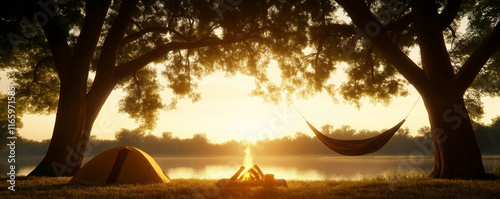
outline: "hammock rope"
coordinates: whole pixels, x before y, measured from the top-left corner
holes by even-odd
[[[380,134],[370,138],[364,139],[352,140],[334,139],[327,136],[318,130],[309,122],[298,108],[294,103],[292,99],[281,89],[280,90],[281,92],[300,115],[309,127],[319,139],[323,144],[332,150],[342,155],[351,156],[355,156],[364,155],[368,154],[373,153],[381,149],[393,136],[400,128],[404,123],[415,107],[421,96],[419,96],[408,113],[404,119],[397,124],[391,128],[385,131]],[[268,86],[256,75],[256,77],[263,86],[270,90]]]
[[[412,107],[405,118],[406,119],[407,119],[415,107],[417,103],[420,99],[421,96],[419,95],[417,99],[414,103]]]

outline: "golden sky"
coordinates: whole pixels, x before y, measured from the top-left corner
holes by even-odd
[[[213,75],[206,77],[199,82],[199,90],[202,95],[202,99],[194,104],[189,100],[181,100],[175,111],[161,111],[157,127],[151,133],[160,137],[162,132],[169,131],[181,138],[188,138],[197,133],[206,133],[207,137],[214,142],[222,142],[233,139],[238,140],[253,140],[269,138],[276,138],[302,132],[314,136],[296,110],[284,102],[277,105],[271,104],[264,104],[262,99],[248,95],[255,86],[255,78],[238,75],[227,78],[223,72],[218,72]],[[343,102],[339,96],[339,103],[334,103],[326,93],[321,93],[310,99],[305,100],[295,99],[294,102],[306,118],[318,128],[326,124],[330,124],[337,128],[343,125],[348,125],[355,129],[381,130],[389,128],[401,121],[408,113],[418,96],[413,87],[409,86],[410,95],[403,98],[395,98],[389,106],[370,103],[368,99],[363,100],[363,106],[359,110],[354,106]],[[138,125],[126,114],[118,113],[118,102],[123,94],[120,90],[115,90],[107,100],[93,126],[92,134],[102,139],[114,139],[115,133],[122,128],[135,129]],[[18,131],[23,137],[38,140],[51,138],[55,118],[55,114],[46,116],[40,115],[25,115],[22,119],[25,127]],[[420,99],[415,108],[403,126],[415,134],[420,127],[429,125],[425,108]],[[493,117],[500,115],[500,98],[483,98],[486,113],[481,121],[488,125]],[[345,78],[341,65],[331,79],[338,87]],[[271,65],[268,72],[272,81],[279,82],[279,72],[276,66]],[[5,93],[8,84],[2,71],[2,79],[0,83],[0,91]],[[165,90],[162,94],[165,103],[169,102],[171,95],[170,90]]]

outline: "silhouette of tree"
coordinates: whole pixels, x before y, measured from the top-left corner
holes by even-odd
[[[431,139],[431,131],[430,127],[426,126],[424,127],[420,127],[422,128],[418,129],[418,136],[420,137],[427,138]]]
[[[500,117],[495,117],[497,118],[492,119],[492,124],[488,126],[486,126],[480,125],[476,130],[476,131],[475,135],[479,145],[481,151],[485,154],[496,154],[500,153],[500,147],[498,147],[498,143],[500,142]]]
[[[125,129],[121,129],[120,131],[115,134],[115,137],[118,142],[119,145],[129,145],[136,146],[143,145],[141,144],[145,141],[145,137],[144,132],[138,129],[132,130]]]
[[[429,117],[434,151],[434,165],[430,176],[437,178],[488,178],[492,176],[485,173],[480,152],[474,134],[471,118],[479,118],[483,112],[481,108],[480,96],[485,94],[498,97],[500,65],[498,61],[500,42],[500,3],[492,0],[479,1],[409,0],[394,1],[390,0],[367,1],[359,0],[338,0],[334,1],[319,0],[315,1],[294,1],[286,8],[276,8],[276,12],[288,12],[289,18],[276,20],[278,25],[288,24],[288,30],[307,30],[305,40],[289,39],[284,41],[298,45],[290,45],[294,53],[278,58],[278,62],[282,71],[281,89],[286,91],[289,95],[296,94],[304,98],[323,91],[335,98],[338,92],[344,100],[360,107],[360,100],[366,96],[374,102],[390,103],[392,97],[404,96],[408,94],[406,87],[411,84],[422,97]],[[349,80],[339,86],[331,84],[329,80],[338,63],[343,62],[349,65],[346,71]],[[469,19],[466,34],[457,34],[457,30],[464,17]],[[409,59],[410,50],[416,48],[420,54],[420,61]],[[345,11],[347,19],[339,17]]]
[[[484,92],[498,97],[499,80],[498,49],[500,45],[500,4],[496,1],[452,1],[430,0],[386,1],[338,0],[328,8],[342,7],[352,21],[340,24],[324,15],[322,23],[318,23],[318,35],[313,38],[317,62],[321,63],[333,59],[337,61],[344,60],[351,66],[347,69],[349,80],[339,88],[345,99],[359,105],[359,100],[365,95],[377,101],[388,103],[391,96],[406,96],[405,82],[411,84],[421,95],[428,112],[434,149],[434,165],[430,176],[438,178],[491,177],[485,173],[480,152],[474,134],[470,118],[481,114],[479,98],[474,92]],[[419,47],[421,60],[418,64],[408,57],[409,49]],[[457,36],[456,31],[463,17],[468,17],[467,33]],[[316,73],[327,74],[333,71],[334,67],[314,65]],[[338,35],[346,26],[357,27],[355,33]],[[339,49],[350,51],[345,57]],[[448,50],[447,44],[452,44],[452,49]],[[466,94],[468,87],[473,88]],[[325,11],[331,14],[331,9]],[[466,106],[470,106],[467,113]],[[402,81],[401,76],[407,81]],[[456,38],[457,43],[453,43]]]
[[[14,100],[9,100],[9,97],[15,97],[13,96],[9,96],[5,94],[0,93],[0,107],[4,107],[4,111],[0,112],[0,137],[1,135],[0,142],[0,151],[9,149],[9,146],[6,145],[10,143],[7,137],[13,137],[18,136],[17,130],[22,128],[23,124],[21,120],[22,114],[23,109],[17,109],[8,107],[9,101],[16,101]],[[16,107],[18,104],[9,104],[12,106]],[[9,113],[9,109],[13,110],[15,112]],[[15,134],[10,134],[13,132]]]
[[[127,113],[139,123],[143,129],[153,129],[156,123],[159,109],[174,109],[178,100],[188,98],[194,102],[200,100],[200,94],[196,92],[197,81],[203,77],[219,71],[251,73],[244,63],[249,55],[237,49],[242,49],[253,40],[265,40],[264,28],[269,25],[253,23],[245,28],[234,27],[229,16],[224,22],[219,10],[209,1],[195,0],[191,1],[175,0],[171,1],[133,0],[114,1],[108,0],[78,0],[74,1],[1,1],[1,69],[14,69],[9,75],[17,85],[19,98],[16,103],[31,113],[56,113],[56,120],[50,145],[45,157],[30,175],[56,176],[71,176],[78,171],[86,149],[94,122],[107,98],[114,89],[121,88],[128,94],[119,102],[120,111]],[[175,95],[169,104],[163,104],[159,93],[162,89],[156,77],[159,70],[168,81],[167,88],[171,89]],[[240,6],[250,12],[265,17],[268,5],[246,1]],[[228,27],[233,26],[234,32],[221,32],[221,26]],[[158,63],[155,68],[150,63]]]

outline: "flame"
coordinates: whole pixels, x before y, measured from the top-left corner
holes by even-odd
[[[247,168],[249,168],[253,166],[253,162],[251,152],[250,145],[247,145],[247,147],[244,152],[245,152],[244,162],[244,166]]]
[[[243,181],[247,180],[251,180],[251,177],[249,172],[247,172],[248,170],[252,168],[253,164],[253,160],[252,158],[250,145],[247,145],[247,147],[244,152],[245,152],[244,162],[245,170],[243,172]]]

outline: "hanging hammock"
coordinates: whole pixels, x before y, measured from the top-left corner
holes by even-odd
[[[406,119],[404,119],[399,123],[390,129],[376,136],[367,139],[355,140],[348,140],[334,139],[329,137],[325,135],[319,131],[311,124],[304,118],[305,121],[310,128],[320,140],[322,143],[332,150],[340,154],[348,156],[357,156],[372,153],[377,151],[385,145],[398,130],[402,125]]]
[[[304,116],[301,112],[285,92],[282,89],[281,91],[291,103],[296,110],[302,117],[309,127],[315,134],[319,138],[322,143],[332,150],[340,154],[348,156],[355,156],[364,155],[368,154],[373,153],[379,150],[388,142],[404,123],[414,108],[420,98],[420,96],[415,102],[413,106],[410,110],[407,116],[403,120],[393,127],[378,135],[367,139],[355,140],[348,140],[334,139],[329,137],[325,135],[319,131],[311,124],[306,120]],[[259,77],[255,77],[260,81],[260,83],[269,89],[269,88]]]

